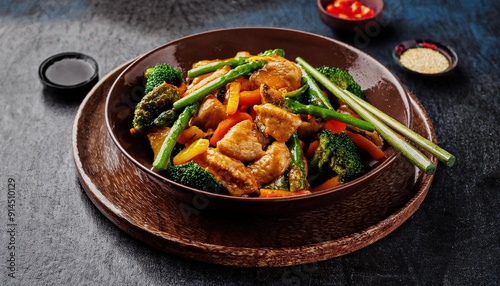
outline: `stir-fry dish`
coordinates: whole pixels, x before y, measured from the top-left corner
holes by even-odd
[[[285,58],[285,52],[279,48],[254,55],[247,52],[240,52],[230,59],[205,60],[195,63],[184,79],[181,71],[166,63],[160,63],[144,71],[145,85],[145,95],[136,107],[131,132],[138,136],[147,136],[154,154],[153,169],[162,175],[183,185],[206,191],[237,196],[266,197],[277,197],[308,194],[330,188],[355,179],[365,173],[373,161],[384,157],[384,141],[369,123],[359,118],[357,114],[320,85],[298,64]],[[335,84],[363,100],[365,97],[360,87],[349,73],[335,67],[322,66],[316,69]]]
[[[323,66],[311,69],[306,62],[292,61],[285,58],[285,50],[275,48],[255,55],[245,52],[238,52],[233,58],[196,61],[184,79],[181,71],[166,63],[160,63],[147,69],[144,73],[145,83],[145,95],[136,106],[131,131],[134,136],[147,136],[154,154],[152,166],[154,171],[177,183],[205,191],[236,196],[268,198],[309,194],[331,188],[355,179],[362,175],[377,161],[385,156],[383,150],[385,141],[373,124],[363,119],[339,98],[333,95],[331,85],[352,96],[356,102],[367,101],[360,87],[348,72],[336,67]],[[318,76],[329,82],[317,81]]]

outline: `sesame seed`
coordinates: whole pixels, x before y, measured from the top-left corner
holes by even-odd
[[[436,74],[445,71],[449,66],[449,62],[445,56],[438,51],[428,48],[411,48],[402,53],[400,57],[400,63],[405,67],[413,71],[425,74]]]

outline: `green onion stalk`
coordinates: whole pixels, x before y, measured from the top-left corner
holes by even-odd
[[[296,60],[312,77],[346,104],[352,109],[361,117],[374,125],[375,129],[384,139],[421,170],[427,174],[431,174],[435,172],[436,167],[430,160],[414,147],[392,130],[387,124],[402,134],[406,136],[415,143],[444,162],[449,166],[454,165],[455,157],[440,147],[426,139],[420,136],[415,136],[416,133],[412,131],[403,125],[395,124],[396,120],[392,119],[387,115],[383,115],[381,111],[371,107],[367,102],[356,99],[354,95],[338,87],[330,81],[302,58],[298,57]],[[400,132],[404,129],[406,131]]]

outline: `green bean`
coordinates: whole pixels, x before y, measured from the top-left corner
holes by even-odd
[[[195,114],[199,107],[199,103],[196,102],[186,107],[183,111],[182,111],[177,119],[173,124],[162,144],[162,145],[152,165],[154,170],[158,171],[162,171],[166,169],[170,163],[170,159],[172,151],[180,135],[187,126],[192,116]]]

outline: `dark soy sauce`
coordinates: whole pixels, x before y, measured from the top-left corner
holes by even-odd
[[[66,86],[71,86],[79,84],[88,81],[94,74],[95,70],[93,66],[85,60],[76,58],[67,58],[55,62],[47,68],[45,74],[46,78],[55,84]]]

